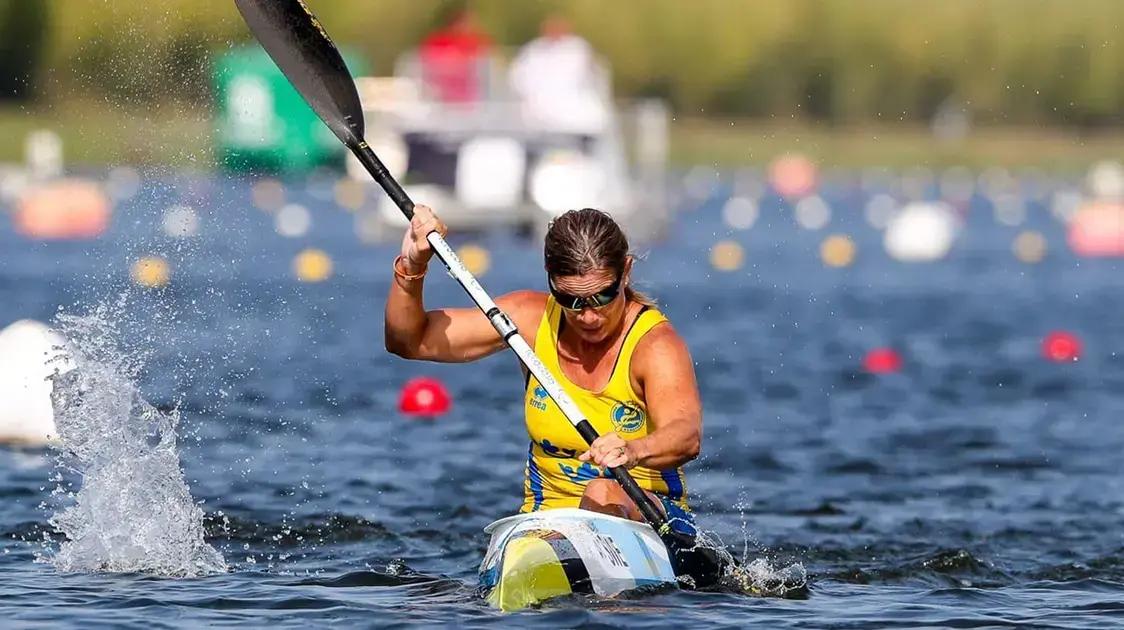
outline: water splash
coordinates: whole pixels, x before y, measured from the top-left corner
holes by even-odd
[[[59,466],[71,477],[77,477],[78,491],[59,485],[54,498],[61,504],[48,523],[64,538],[56,547],[48,541],[43,559],[63,571],[137,572],[170,577],[191,577],[226,571],[223,556],[204,540],[203,510],[192,499],[180,467],[176,435],[179,411],[161,412],[142,398],[135,383],[146,358],[143,352],[123,352],[118,345],[117,316],[124,308],[125,297],[116,304],[98,306],[89,316],[59,314],[55,325],[65,338],[76,369],[54,376],[53,404],[59,436]]]
[[[806,570],[802,564],[798,562],[785,565],[781,564],[774,564],[768,559],[760,557],[747,562],[745,558],[732,564],[727,574],[721,581],[723,588],[755,596],[790,598],[802,598],[808,596],[808,578]]]
[[[808,573],[802,563],[798,562],[785,563],[775,559],[771,560],[758,554],[763,550],[761,544],[750,532],[745,512],[749,507],[748,503],[740,502],[734,506],[742,513],[742,546],[740,559],[735,557],[715,534],[700,535],[700,540],[715,548],[727,563],[726,573],[720,581],[720,590],[731,591],[760,597],[802,598],[807,597],[809,589]],[[751,559],[751,555],[759,556]]]

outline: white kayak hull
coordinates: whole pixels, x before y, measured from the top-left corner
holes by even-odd
[[[574,508],[563,508],[506,517],[491,524],[483,530],[491,535],[491,541],[479,571],[481,589],[489,603],[503,610],[517,610],[555,597],[578,593],[610,597],[641,587],[676,586],[677,582],[665,546],[651,527],[643,523]]]

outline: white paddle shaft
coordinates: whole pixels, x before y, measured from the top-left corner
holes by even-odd
[[[437,231],[431,231],[426,237],[439,259],[443,262],[454,279],[458,281],[480,309],[488,318],[493,327],[505,342],[516,354],[521,362],[530,373],[539,382],[566,417],[575,427],[585,419],[573,399],[569,396],[519,333],[509,316],[498,307],[444,239]]]

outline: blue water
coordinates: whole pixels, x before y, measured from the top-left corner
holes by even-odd
[[[490,610],[474,593],[476,569],[488,541],[480,528],[518,508],[526,448],[517,363],[506,352],[470,367],[405,362],[383,352],[381,316],[395,245],[364,246],[353,234],[354,215],[318,198],[301,180],[287,182],[290,199],[310,205],[314,227],[304,238],[286,239],[273,233],[271,217],[251,206],[249,181],[190,174],[150,174],[139,196],[121,204],[107,237],[84,243],[35,243],[15,235],[5,217],[0,226],[0,324],[27,317],[48,321],[61,314],[109,319],[120,355],[141,365],[134,378],[145,400],[180,417],[176,450],[189,491],[204,512],[207,541],[225,557],[227,573],[178,579],[131,573],[61,572],[48,560],[61,541],[46,522],[67,498],[50,495],[57,484],[75,488],[75,474],[56,470],[51,451],[0,450],[1,618],[18,625],[197,626],[201,624],[290,625],[458,625],[665,627],[670,623],[738,627],[1102,627],[1124,624],[1124,433],[1117,423],[1124,414],[1124,276],[1117,261],[1076,259],[1065,247],[1064,229],[1037,200],[1019,229],[996,224],[985,199],[972,200],[965,229],[947,260],[918,266],[893,262],[880,248],[880,234],[862,220],[863,193],[843,183],[825,194],[835,213],[824,231],[801,231],[779,199],[766,198],[757,224],[747,232],[732,231],[719,220],[728,177],[706,198],[682,198],[671,239],[643,246],[637,278],[660,302],[694,353],[705,406],[703,455],[686,470],[699,521],[740,554],[803,564],[812,578],[808,599],[753,598],[733,593],[672,592],[616,601],[566,600],[514,615]],[[542,284],[539,244],[497,232],[450,239],[487,246],[493,263],[481,281],[493,294]],[[434,421],[414,421],[397,413],[398,389],[417,374],[442,378],[455,398],[451,413]],[[1085,354],[1077,363],[1051,364],[1039,358],[1040,338],[1054,328],[1070,329],[1085,340]],[[128,267],[145,254],[161,254],[172,264],[172,283],[158,292],[131,288]],[[307,246],[332,255],[336,273],[323,284],[299,284],[289,271],[292,257]],[[198,208],[202,229],[195,239],[175,240],[159,232],[159,214],[172,203]],[[859,247],[855,265],[829,270],[817,258],[824,235],[848,233]],[[859,368],[864,351],[885,344],[900,349],[906,365],[900,374],[872,377]],[[1026,266],[1011,255],[1011,239],[1027,227],[1043,232],[1051,248],[1044,263]],[[746,248],[745,268],[727,274],[709,268],[709,249],[719,239],[734,239]],[[470,305],[454,282],[435,272],[426,284],[428,305]],[[126,491],[146,488],[142,475]]]

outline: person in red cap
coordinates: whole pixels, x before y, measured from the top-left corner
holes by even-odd
[[[481,96],[481,86],[485,77],[483,68],[492,47],[492,41],[479,27],[473,14],[467,8],[458,9],[450,22],[424,39],[419,50],[423,80],[427,89],[439,100],[452,103],[472,102]]]

